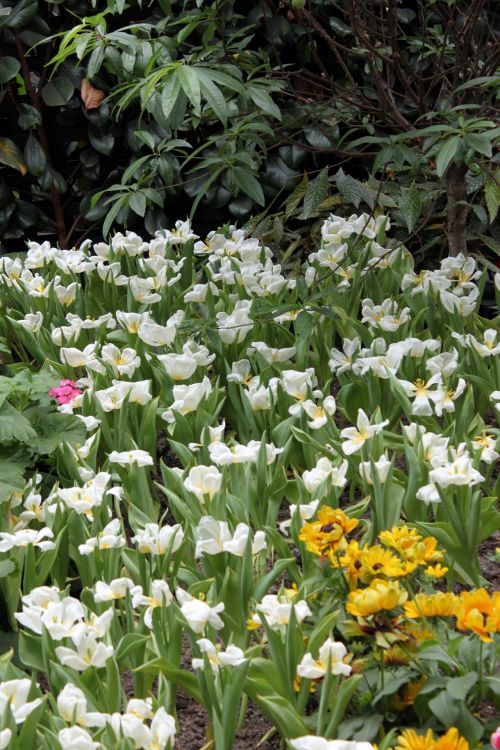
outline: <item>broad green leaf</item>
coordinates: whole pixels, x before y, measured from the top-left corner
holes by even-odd
[[[24,162],[23,155],[18,146],[11,140],[7,138],[0,138],[0,163],[18,170],[23,176],[28,172],[27,168]]]
[[[67,443],[72,446],[82,445],[85,441],[86,437],[86,431],[81,421],[73,415],[61,414],[57,412],[49,414],[42,411],[35,413],[31,420],[32,424],[36,427],[38,434],[32,445],[38,453],[48,455],[54,452],[58,446]]]
[[[0,28],[6,27],[12,29],[19,29],[26,25],[31,18],[37,13],[38,7],[36,0],[20,0],[20,2],[8,9],[10,12],[0,14]]]
[[[497,171],[494,176],[488,177],[485,183],[484,190],[485,199],[489,215],[490,223],[493,223],[498,213],[500,205],[500,171]]]
[[[0,59],[0,84],[5,84],[16,76],[20,69],[20,63],[15,57],[5,56]]]
[[[24,159],[30,173],[38,177],[44,173],[47,162],[46,155],[38,139],[33,135],[29,135],[26,142],[24,150]]]
[[[7,402],[4,402],[0,408],[0,443],[8,444],[15,441],[25,443],[31,443],[37,436],[35,431],[27,418],[19,411]]]
[[[265,203],[264,193],[258,180],[248,168],[237,166],[230,169],[235,183],[240,189],[243,192],[251,198],[262,207]]]
[[[198,116],[200,115],[201,99],[200,80],[196,69],[188,65],[181,65],[177,70],[178,79],[183,90],[188,99],[191,103],[193,107],[194,113]]]
[[[25,483],[24,471],[27,464],[26,460],[5,459],[1,457],[0,462],[0,503],[10,499],[11,495],[24,489]]]
[[[442,177],[461,146],[461,140],[460,136],[454,136],[454,137],[447,139],[438,152],[436,159],[436,171],[438,176]]]
[[[348,203],[353,204],[357,209],[363,200],[372,209],[374,208],[376,196],[373,190],[372,190],[357,180],[348,175],[340,168],[335,176],[337,187],[339,191]]]
[[[41,92],[42,99],[47,106],[60,107],[67,103],[73,94],[75,87],[68,77],[58,76],[49,81],[46,82]]]
[[[304,196],[302,218],[307,219],[311,217],[318,207],[325,199],[327,196],[329,182],[328,181],[328,168],[324,168],[315,179],[309,182],[306,192]]]
[[[250,84],[247,89],[248,93],[254,104],[266,113],[276,118],[281,121],[282,117],[279,107],[274,102],[269,94],[261,88]]]
[[[18,123],[21,128],[26,130],[29,129],[33,129],[39,127],[42,123],[42,118],[40,112],[34,107],[25,103],[20,103],[19,108]]]
[[[165,77],[161,95],[162,110],[167,122],[174,108],[181,90],[181,84],[178,76],[176,70],[173,70]]]
[[[213,81],[207,71],[201,70],[197,70],[201,85],[201,90],[207,102],[220,121],[226,126],[229,113],[225,98],[220,89]]]
[[[408,190],[404,192],[401,208],[409,233],[413,231],[420,217],[422,210],[422,206],[421,191],[415,182],[408,189]]]

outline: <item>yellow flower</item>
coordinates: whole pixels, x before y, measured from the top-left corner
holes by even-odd
[[[433,735],[432,730],[428,730],[425,735],[418,735],[414,729],[406,729],[397,739],[396,750],[435,750],[435,741]]]
[[[491,634],[500,631],[500,592],[495,592],[491,598],[485,588],[481,588],[470,592],[461,592],[456,608],[457,626],[459,630],[470,630],[478,635],[483,642],[492,642]]]
[[[365,584],[375,577],[384,576],[390,578],[405,576],[405,569],[401,563],[400,559],[390,551],[384,549],[379,545],[375,545],[364,549],[359,553],[359,577]]]
[[[302,528],[299,537],[306,545],[307,550],[319,556],[330,556],[333,561],[336,551],[346,546],[345,535],[354,529],[360,522],[356,519],[350,519],[345,512],[339,509],[333,509],[327,506],[322,506],[318,513],[318,520],[312,523],[306,522]]]
[[[416,682],[411,682],[406,685],[401,695],[396,694],[391,702],[392,707],[397,711],[403,711],[414,703],[415,699],[422,688],[426,681],[425,676]]]
[[[354,540],[348,543],[340,556],[334,556],[331,561],[333,567],[342,567],[347,577],[349,584],[351,590],[356,588],[358,583],[359,571],[361,564],[359,559],[360,555],[359,543]]]
[[[384,610],[392,610],[399,606],[403,605],[407,598],[407,592],[401,589],[399,582],[395,581],[388,581],[381,579],[374,579],[368,588],[364,589],[357,589],[348,595],[348,601],[346,608],[349,613],[357,617],[366,617]]]
[[[403,526],[395,526],[389,531],[384,531],[379,534],[379,539],[387,546],[393,547],[395,549],[402,555],[407,550],[411,548],[423,538],[419,535],[416,529],[410,529],[405,525]]]
[[[435,594],[426,594],[422,593],[415,595],[414,599],[405,604],[405,615],[409,618],[416,619],[424,617],[448,617],[455,614],[457,599],[456,595],[450,592],[447,593],[439,592]]]
[[[466,739],[460,736],[457,729],[454,727],[450,727],[446,733],[438,739],[435,746],[435,750],[469,750],[469,745]]]
[[[425,575],[432,579],[437,579],[441,578],[446,575],[449,569],[447,567],[443,567],[441,564],[437,564],[433,566],[428,566],[425,570]]]

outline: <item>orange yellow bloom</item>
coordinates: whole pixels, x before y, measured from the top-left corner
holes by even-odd
[[[446,733],[438,739],[435,745],[435,750],[469,750],[469,745],[466,739],[459,735],[458,731],[455,727],[451,727]]]
[[[345,512],[339,509],[333,509],[327,506],[322,506],[318,513],[317,521],[313,522],[307,522],[303,525],[299,537],[305,543],[308,550],[319,556],[328,556],[332,559],[337,551],[344,548],[346,544],[345,536],[357,526],[359,522],[357,519],[350,519]]]
[[[357,617],[366,617],[377,613],[384,610],[392,610],[403,605],[407,598],[408,594],[401,587],[398,581],[388,581],[381,579],[374,579],[366,589],[357,589],[348,595],[348,601],[346,608],[349,613]]]
[[[426,576],[432,579],[437,579],[441,578],[446,575],[449,569],[447,567],[443,567],[441,564],[437,564],[433,566],[428,566],[424,571]]]
[[[374,578],[383,576],[390,578],[405,576],[405,568],[402,564],[400,559],[389,550],[385,550],[379,545],[376,545],[362,549],[359,555],[359,576],[362,581],[367,583]]]
[[[456,608],[457,626],[458,630],[470,630],[479,636],[482,641],[489,642],[493,640],[491,635],[500,631],[500,592],[495,592],[491,597],[484,588],[468,592],[463,592],[459,597]]]
[[[450,592],[447,593],[439,592],[434,594],[423,594],[425,593],[416,594],[413,599],[405,604],[405,615],[409,618],[416,619],[424,617],[449,617],[455,614],[457,603],[457,599],[456,595]]]
[[[438,738],[433,737],[432,730],[428,730],[425,735],[419,735],[414,729],[407,729],[398,737],[397,741],[396,750],[469,750],[469,746],[465,738],[459,735],[458,731],[455,727],[451,727],[445,734]]]

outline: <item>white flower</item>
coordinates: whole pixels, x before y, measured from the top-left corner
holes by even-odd
[[[384,453],[378,460],[373,462],[379,482],[384,483],[387,479],[389,471],[391,466],[391,462]],[[367,483],[371,485],[373,484],[372,471],[372,465],[370,461],[361,462],[359,467],[361,476]]]
[[[73,368],[86,367],[97,372],[104,373],[105,371],[104,367],[96,358],[96,343],[88,344],[83,350],[72,348],[62,347],[60,350],[60,356],[61,362],[66,364]]]
[[[116,319],[121,328],[132,334],[138,334],[142,324],[147,323],[150,321],[149,313],[141,313],[125,312],[118,310],[116,313]]]
[[[350,666],[343,661],[347,653],[347,649],[343,643],[334,641],[329,637],[319,649],[319,656],[315,660],[310,652],[306,653],[297,668],[297,674],[303,678],[312,679],[319,679],[325,676],[328,670],[328,664],[330,661],[330,670],[332,674],[339,675],[349,675],[352,670]]]
[[[203,638],[196,641],[202,653],[207,656],[211,668],[214,672],[218,672],[221,667],[235,667],[247,661],[243,651],[235,645],[229,645],[225,651],[219,650],[216,645],[212,643],[209,639]],[[204,658],[194,658],[192,661],[192,669],[203,669],[205,665]]]
[[[173,597],[168,585],[165,581],[156,579],[151,582],[151,596],[144,595],[142,586],[136,586],[131,589],[132,605],[135,608],[139,606],[146,606],[147,608],[144,614],[144,623],[149,629],[153,628],[152,618],[154,610],[159,607],[166,607],[172,602]]]
[[[184,314],[184,310],[179,310],[168,319],[165,326],[160,325],[149,320],[146,320],[141,323],[138,330],[138,335],[141,340],[148,345],[156,347],[165,346],[169,346],[174,342],[177,332],[178,327],[182,321]]]
[[[482,358],[486,358],[492,356],[496,356],[500,354],[500,342],[497,343],[498,332],[494,329],[488,329],[484,331],[482,343],[470,335],[468,339],[469,344],[475,349]],[[500,278],[500,274],[496,275]]]
[[[225,625],[218,614],[224,611],[224,603],[219,603],[212,608],[207,602],[192,597],[188,592],[178,588],[176,592],[176,596],[179,603],[181,611],[191,629],[196,633],[203,634],[208,624],[218,631]]]
[[[192,230],[190,220],[188,219],[184,221],[178,220],[175,224],[175,228],[171,230],[164,229],[157,232],[157,237],[160,237],[165,240],[168,245],[183,245],[192,240],[196,240],[200,238]]]
[[[58,285],[54,287],[54,291],[58,300],[61,304],[65,306],[70,305],[75,301],[78,287],[77,283],[73,282],[66,287],[62,285]]]
[[[357,427],[345,428],[341,431],[340,436],[346,440],[342,444],[342,450],[346,455],[350,455],[358,451],[362,448],[366,441],[382,431],[383,427],[388,424],[388,419],[376,424],[371,425],[366,413],[361,409],[358,409]]]
[[[79,514],[84,514],[90,517],[93,515],[92,509],[102,504],[103,498],[108,484],[111,477],[109,473],[105,472],[100,472],[89,480],[81,487],[62,488],[57,491],[57,495],[67,507],[73,509]]]
[[[35,709],[42,703],[42,698],[37,698],[28,702],[28,697],[32,687],[32,681],[27,678],[23,678],[0,682],[0,715],[4,716],[8,706],[17,725],[24,722],[31,712]]]
[[[52,539],[54,535],[52,531],[48,528],[43,528],[39,530],[29,529],[22,529],[13,533],[3,532],[0,533],[0,552],[6,552],[15,547],[24,547],[31,545],[38,547],[43,551],[54,549],[56,545],[50,541],[43,541],[47,538]]]
[[[362,301],[362,317],[361,322],[367,323],[372,327],[379,328],[386,331],[395,331],[403,324],[409,320],[410,314],[409,307],[399,311],[395,302],[391,299],[387,299],[380,305],[375,305],[371,299],[366,299]]]
[[[254,381],[255,384],[258,379],[252,374],[251,365],[248,359],[236,361],[231,363],[231,373],[227,375],[227,382],[235,382],[245,386],[250,387]]]
[[[163,365],[170,378],[175,381],[180,381],[189,379],[194,373],[198,365],[197,361],[191,354],[187,353],[180,354],[170,353],[172,354],[158,355],[158,359]]]
[[[178,385],[173,387],[173,393],[174,401],[170,408],[162,414],[162,418],[171,423],[175,421],[174,412],[177,411],[184,415],[196,411],[201,401],[207,397],[212,391],[212,386],[208,377],[205,377],[201,383],[197,383],[190,385]]]
[[[252,304],[251,300],[240,300],[234,305],[233,312],[229,315],[223,311],[216,314],[217,330],[221,339],[224,344],[230,344],[234,342],[241,343],[253,327],[253,322],[249,316],[249,314]]]
[[[438,395],[438,389],[432,390],[432,386],[436,385],[438,386],[442,385],[441,373],[436,373],[426,382],[422,379],[418,378],[415,382],[411,382],[404,380],[397,380],[402,387],[407,395],[413,399],[412,410],[412,415],[425,416],[430,416],[433,412],[431,401]]]
[[[270,627],[276,628],[280,628],[288,624],[291,616],[292,607],[293,607],[297,623],[301,623],[304,619],[312,614],[305,600],[295,602],[290,600],[286,595],[280,596],[269,594],[264,596],[260,604],[257,605],[257,611],[262,613]],[[257,613],[252,618],[255,623],[261,625],[261,620]]]
[[[203,516],[200,521],[196,529],[196,540],[195,557],[199,557],[203,554],[213,555],[218,554],[224,551],[224,544],[231,539],[231,534],[227,522],[222,521],[218,521],[211,516]]]
[[[90,667],[99,668],[104,667],[108,659],[113,655],[114,650],[112,645],[106,646],[103,642],[98,642],[94,633],[88,632],[85,625],[72,634],[71,639],[77,650],[61,646],[55,649],[57,657],[62,664],[78,671],[84,671]]]
[[[57,705],[60,716],[68,723],[77,724],[82,724],[87,711],[87,700],[85,695],[82,690],[71,683],[67,683],[57,697]]]
[[[89,538],[85,543],[78,546],[79,554],[86,555],[92,554],[96,549],[102,550],[113,549],[119,549],[124,547],[126,542],[125,537],[120,534],[120,523],[119,519],[114,519],[95,537]]]
[[[342,373],[351,369],[354,355],[361,349],[361,340],[358,336],[352,339],[343,339],[343,353],[336,349],[332,349],[330,353],[331,358],[328,363],[329,367],[332,372]]]
[[[310,429],[319,429],[326,424],[328,420],[328,416],[332,416],[336,410],[336,403],[333,396],[327,396],[324,400],[322,405],[317,404],[311,400],[307,400],[303,402],[302,407],[311,421],[307,422]]]
[[[60,601],[54,592],[46,598],[41,594],[37,595],[44,587],[40,587],[27,597],[23,597],[23,611],[15,615],[18,622],[41,636],[44,627],[48,630],[52,638],[57,641],[70,636],[74,629],[75,625],[81,622],[86,614],[79,600],[72,597],[66,597]],[[37,596],[31,596],[36,592]]]
[[[41,329],[43,322],[43,315],[41,311],[36,313],[32,313],[26,314],[24,318],[12,322],[18,325],[33,333],[37,333]],[[9,318],[10,321],[14,319]]]
[[[440,354],[429,358],[426,363],[426,369],[432,374],[440,374],[444,377],[450,377],[458,367],[458,351],[454,348],[448,352],[443,352]]]
[[[239,523],[235,530],[232,539],[224,543],[224,551],[237,556],[243,556],[246,548],[247,542],[251,532],[250,527],[243,523]],[[260,530],[255,533],[251,548],[252,555],[255,555],[267,547],[264,531]]]
[[[304,471],[302,479],[308,492],[314,493],[327,478],[330,477],[332,486],[339,487],[344,487],[347,481],[346,475],[348,468],[348,464],[347,460],[343,460],[340,467],[335,467],[329,459],[325,457],[321,457],[313,469]]]
[[[280,348],[273,348],[263,342],[252,342],[251,347],[246,351],[249,356],[256,350],[264,359],[267,363],[271,364],[279,362],[283,362],[288,360],[295,356],[296,352],[296,347]]]
[[[315,373],[313,368],[309,368],[304,371],[287,370],[283,372],[283,388],[285,392],[293,398],[300,402],[305,400],[308,390],[312,388],[316,381]]]
[[[112,451],[108,456],[109,463],[114,464],[118,464],[123,467],[130,466],[135,463],[140,467],[150,466],[154,465],[154,461],[150,454],[146,451],[138,449],[120,452],[116,451]]]
[[[0,731],[0,750],[5,750],[5,748],[7,748],[10,743],[12,736],[12,730],[8,728],[5,729]]]
[[[58,735],[58,739],[61,746],[65,750],[95,750],[98,748],[102,747],[100,743],[93,740],[88,731],[78,726],[75,726],[59,730]]]
[[[184,486],[188,491],[194,493],[201,503],[205,503],[205,495],[210,499],[220,490],[222,483],[222,475],[215,466],[198,465],[191,468],[188,475],[184,481]]]
[[[98,602],[113,601],[119,599],[125,598],[127,591],[133,587],[133,581],[127,577],[122,577],[112,580],[109,584],[103,581],[96,581],[95,588],[94,600],[97,604]]]
[[[433,483],[445,488],[451,486],[472,486],[481,483],[484,479],[480,472],[473,468],[470,457],[466,454],[458,457],[452,462],[434,469],[429,472],[429,478]]]
[[[165,750],[168,743],[173,743],[176,732],[176,725],[175,718],[166,712],[164,707],[159,707],[156,712],[150,726],[151,742],[149,745],[145,746],[146,750]]]
[[[500,455],[495,449],[496,442],[497,438],[484,432],[472,441],[472,447],[476,450],[481,451],[480,458],[486,463],[490,464],[497,460],[500,456]]]
[[[466,387],[466,383],[464,379],[460,378],[455,390],[443,387],[439,387],[436,392],[432,394],[435,406],[435,411],[437,416],[441,416],[444,411],[454,411],[455,409],[454,401],[462,395]]]
[[[184,531],[178,523],[172,526],[166,525],[160,528],[159,524],[151,523],[146,525],[144,529],[140,531],[133,537],[131,541],[136,544],[139,552],[143,554],[155,554],[164,555],[168,551],[172,553],[176,552],[182,543],[184,536]]]
[[[100,356],[106,363],[110,365],[115,376],[121,375],[132,376],[141,363],[140,357],[136,353],[135,349],[129,347],[121,350],[116,346],[112,344],[107,344],[102,347]]]

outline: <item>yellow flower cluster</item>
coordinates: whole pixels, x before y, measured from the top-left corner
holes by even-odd
[[[434,737],[432,730],[429,729],[424,735],[420,735],[413,729],[404,730],[397,740],[396,750],[469,750],[468,742],[459,733],[455,727],[451,727],[445,734],[438,738]]]
[[[405,603],[405,615],[409,618],[413,619],[437,617],[456,617],[456,625],[459,630],[466,631],[471,631],[480,637],[483,642],[491,642],[493,633],[500,632],[500,592],[495,592],[491,597],[483,587],[469,592],[463,592],[459,595],[439,592],[432,594],[417,594],[412,600]]]
[[[359,520],[349,518],[345,512],[339,509],[334,509],[323,505],[318,512],[317,521],[304,523],[299,536],[300,540],[304,542],[307,550],[321,557],[328,557],[333,564],[339,551],[344,549],[347,545],[345,536],[358,526]]]
[[[401,526],[380,533],[379,538],[384,546],[379,544],[360,547],[357,541],[353,540],[346,545],[341,555],[337,554],[332,561],[334,567],[342,567],[346,573],[351,589],[356,588],[360,583],[369,584],[374,578],[398,578],[406,576],[414,571],[420,566],[426,566],[426,574],[434,578],[440,577],[446,573],[448,569],[439,565],[430,566],[429,563],[437,562],[443,559],[443,552],[437,548],[437,540],[432,537],[423,538],[417,531],[406,526]]]

